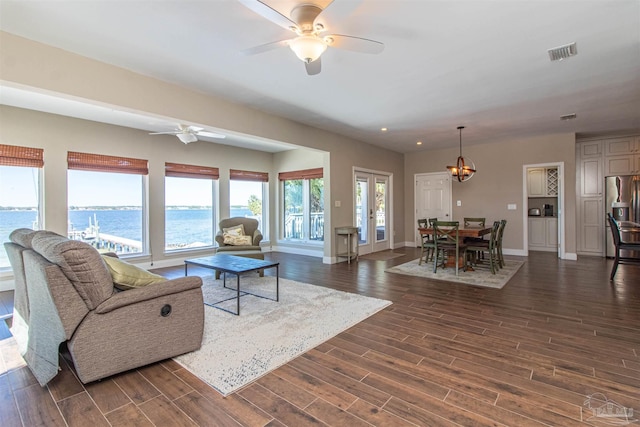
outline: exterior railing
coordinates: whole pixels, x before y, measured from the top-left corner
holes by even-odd
[[[309,236],[305,237],[304,228],[304,217],[302,213],[298,214],[287,214],[285,220],[283,234],[284,239],[304,240],[306,237],[308,240],[319,241],[324,241],[324,213],[313,213],[310,215],[309,230]]]

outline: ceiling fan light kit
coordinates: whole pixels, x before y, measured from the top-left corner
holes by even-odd
[[[327,48],[327,44],[320,38],[314,35],[308,36],[300,36],[290,41],[289,46],[299,59],[306,63],[312,62],[318,59]]]
[[[297,37],[292,39],[269,43],[242,51],[242,53],[249,55],[260,53],[283,46],[289,46],[298,58],[305,63],[305,67],[308,75],[314,75],[320,73],[321,69],[320,57],[326,51],[328,47],[332,47],[364,53],[375,54],[382,52],[384,44],[376,41],[353,36],[333,34],[323,34],[327,29],[325,20],[339,19],[341,15],[345,15],[357,6],[361,0],[333,0],[324,10],[312,4],[303,4],[295,6],[289,13],[290,17],[286,16],[259,0],[239,0],[243,5],[281,27],[296,33]]]
[[[465,182],[472,178],[476,171],[476,167],[473,161],[469,158],[465,159],[462,155],[462,139],[461,135],[464,128],[464,126],[458,126],[459,134],[460,154],[458,158],[455,166],[447,166],[447,168],[453,177],[456,177],[459,182]]]
[[[180,133],[176,135],[180,141],[186,144],[197,141],[197,137],[193,134],[189,133]]]

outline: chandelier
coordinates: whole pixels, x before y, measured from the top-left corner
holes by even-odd
[[[468,180],[475,174],[476,170],[475,165],[471,159],[467,158],[466,161],[462,154],[462,129],[464,129],[464,126],[458,126],[457,129],[459,130],[460,138],[459,136],[460,144],[460,154],[458,158],[455,166],[447,166],[447,169],[451,172],[452,177],[456,177],[459,182],[463,182]]]

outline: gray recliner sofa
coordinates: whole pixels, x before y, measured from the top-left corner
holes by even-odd
[[[15,277],[15,297],[12,331],[22,355],[39,383],[44,386],[58,373],[59,344],[66,343],[80,381],[86,383],[198,349],[201,345],[204,325],[204,310],[201,278],[196,276],[183,277],[120,292],[115,289],[109,270],[97,250],[84,242],[70,240],[53,232],[18,229],[11,233],[10,240],[5,246]]]

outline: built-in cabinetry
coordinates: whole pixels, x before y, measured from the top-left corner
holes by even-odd
[[[531,168],[527,170],[527,175],[528,197],[556,197],[558,194],[558,172],[557,168]]]
[[[557,252],[558,248],[558,220],[555,215],[557,212],[557,199],[559,187],[558,170],[556,167],[527,168],[527,192],[529,209],[535,208],[539,210],[541,216],[530,216],[528,222],[528,244],[529,250]]]
[[[592,255],[605,256],[605,236],[604,177],[609,176],[640,174],[640,135],[631,136],[578,141],[576,147],[576,185],[577,201],[576,205],[577,223],[577,254]]]
[[[604,168],[605,176],[626,175],[640,174],[640,137],[627,137],[625,138],[618,138],[604,141],[604,150],[605,154],[604,163]]]
[[[529,217],[528,222],[528,233],[529,249],[531,250],[557,252],[558,248],[558,222],[557,217]]]

